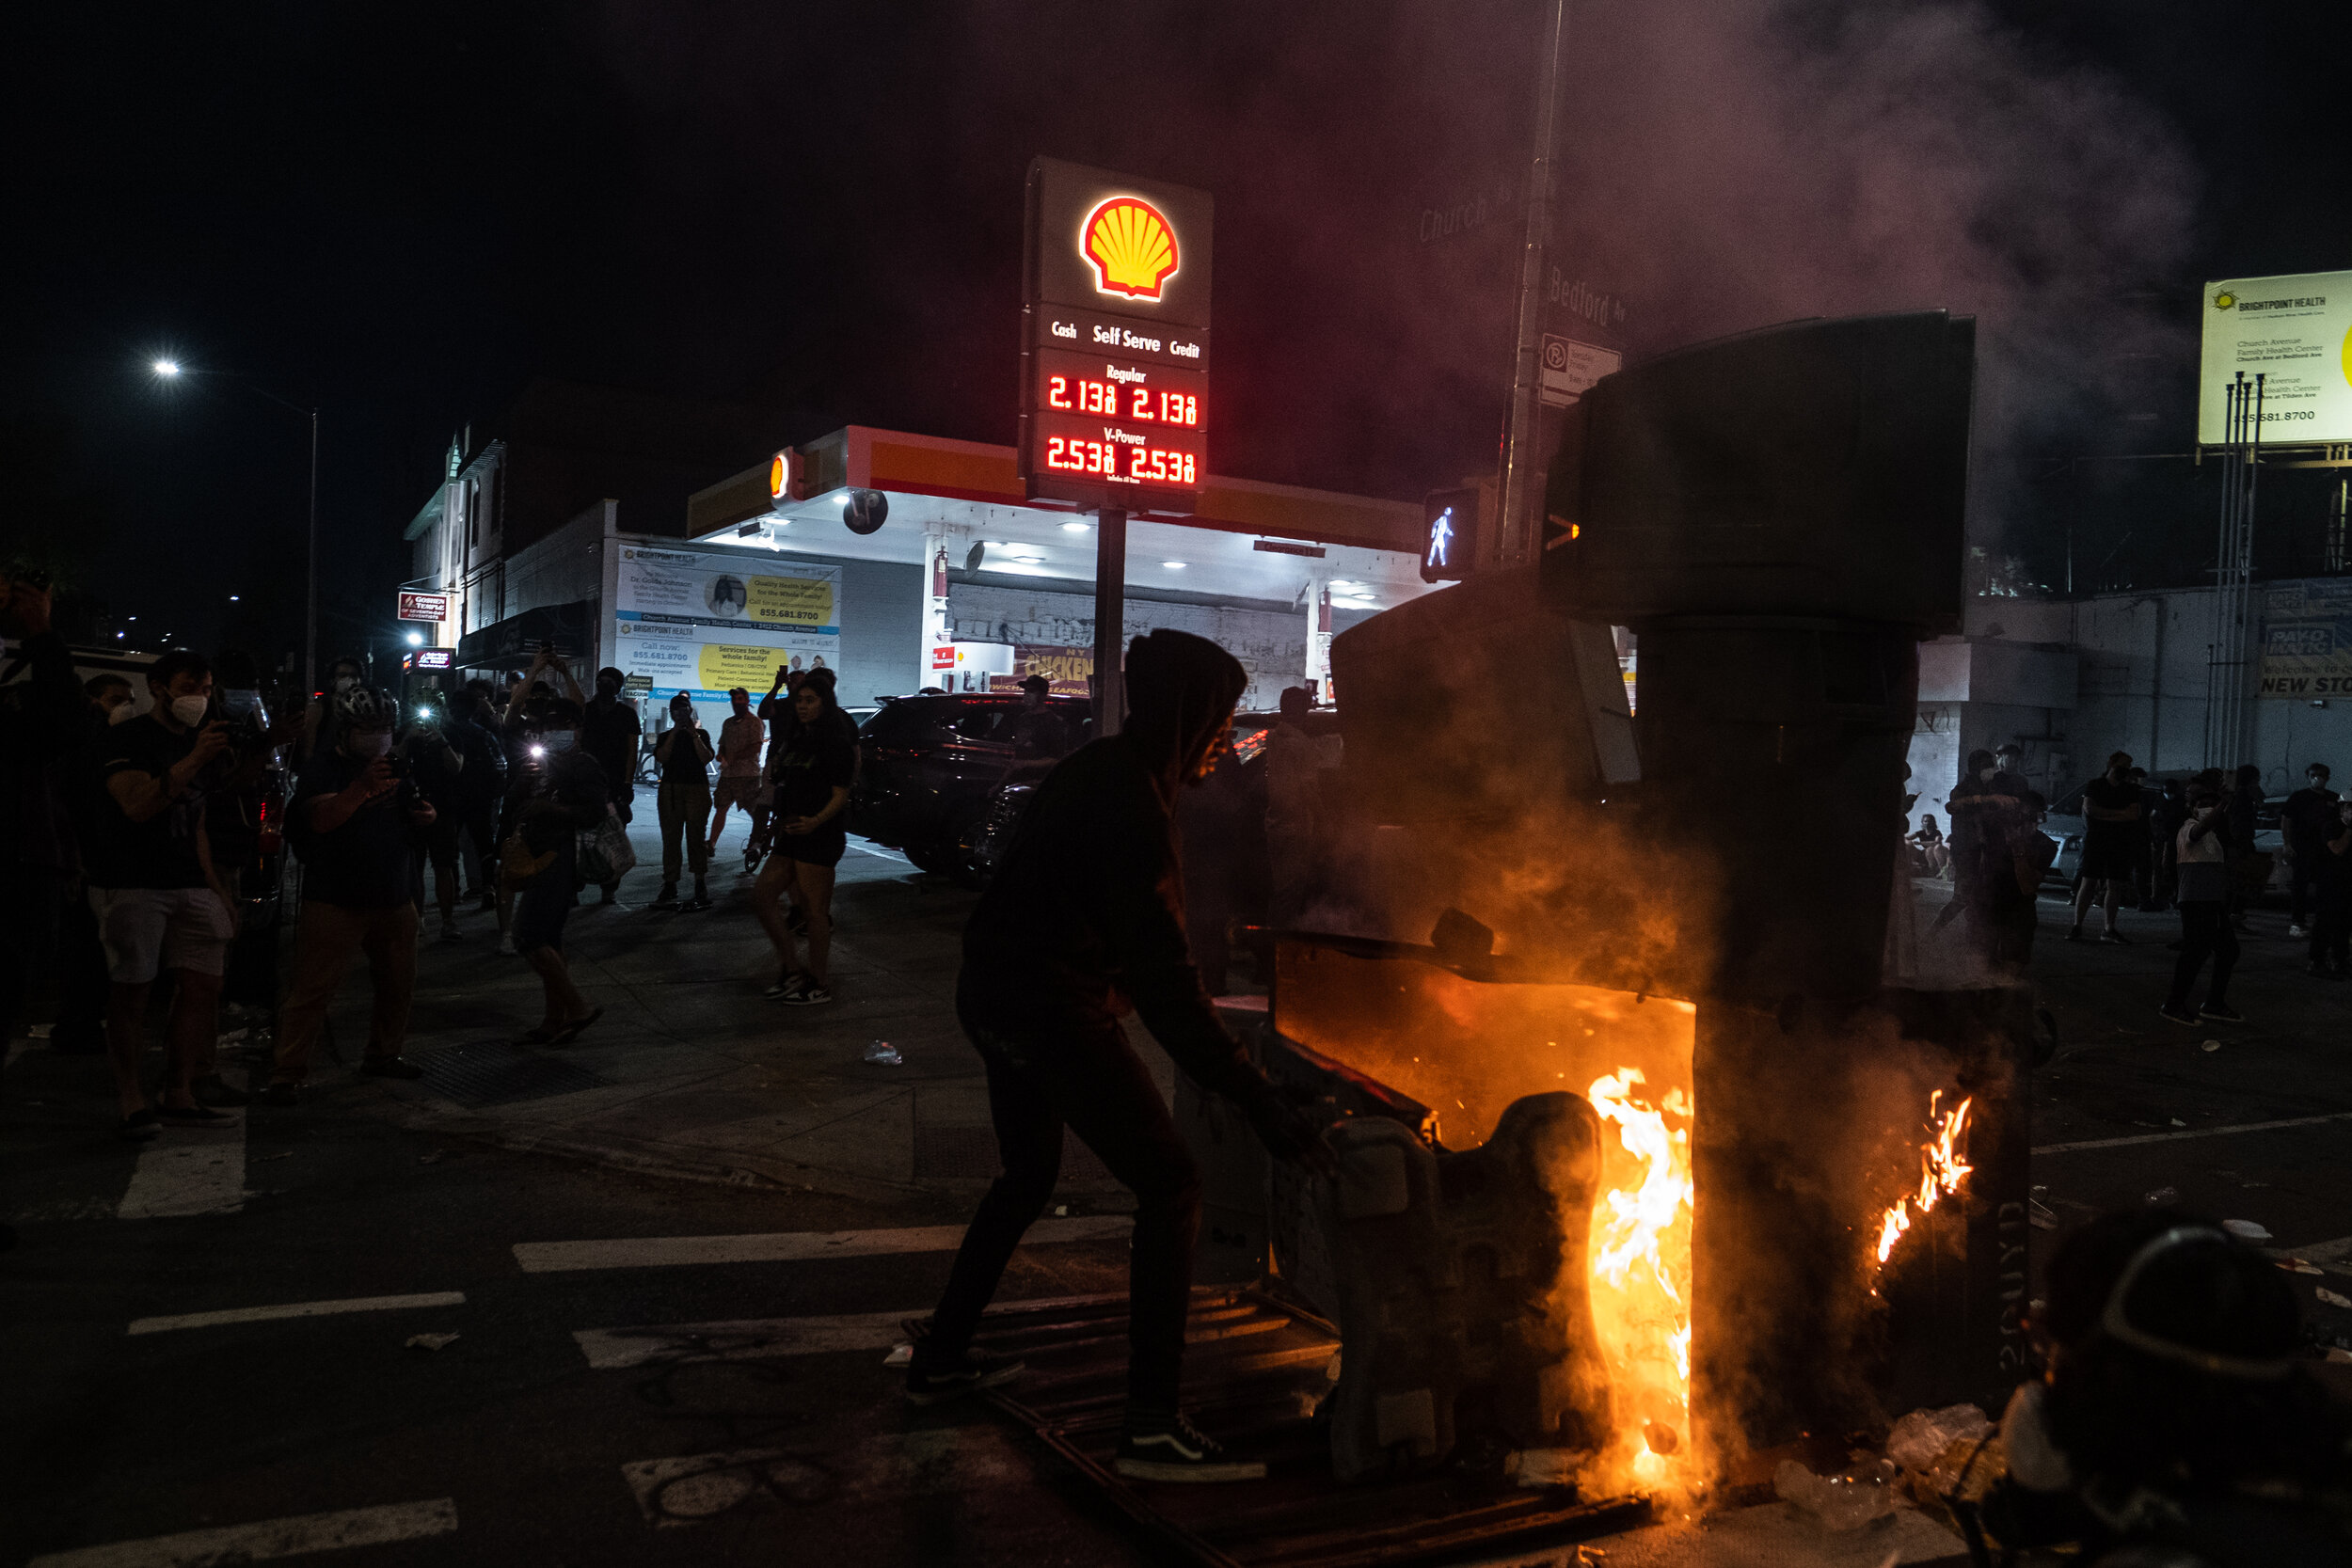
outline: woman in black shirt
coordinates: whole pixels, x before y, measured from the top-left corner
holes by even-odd
[[[796,1006],[829,1003],[830,906],[836,867],[847,847],[844,815],[855,768],[855,727],[835,702],[831,670],[812,670],[794,694],[791,716],[771,754],[768,770],[772,788],[773,851],[755,882],[752,903],[777,951],[779,977],[765,994]],[[808,960],[804,970],[796,970],[794,938],[781,905],[789,888],[806,920]]]

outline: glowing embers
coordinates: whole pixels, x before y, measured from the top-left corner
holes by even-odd
[[[1602,1191],[1595,1203],[1588,1291],[1602,1354],[1613,1380],[1617,1417],[1613,1441],[1596,1461],[1601,1485],[1634,1483],[1647,1489],[1694,1486],[1698,1478],[1689,1419],[1692,1199],[1690,1122],[1694,1108],[1682,1087],[1670,1087],[1654,1105],[1644,1094],[1645,1074],[1637,1068],[1623,1068],[1592,1083],[1586,1096],[1597,1115],[1616,1130],[1614,1149],[1604,1137]]]
[[[1875,1265],[1883,1266],[1905,1233],[1912,1227],[1915,1212],[1922,1215],[1932,1210],[1942,1196],[1958,1192],[1973,1169],[1960,1152],[1973,1099],[1963,1101],[1948,1113],[1938,1113],[1942,1090],[1931,1094],[1929,1119],[1931,1136],[1920,1148],[1921,1177],[1916,1191],[1898,1199],[1882,1215],[1875,1248]]]

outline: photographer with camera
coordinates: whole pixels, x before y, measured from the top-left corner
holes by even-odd
[[[418,842],[437,825],[437,813],[401,774],[391,754],[395,707],[387,694],[358,687],[337,695],[334,746],[315,752],[301,770],[288,808],[289,839],[304,865],[303,901],[291,986],[281,1006],[275,1066],[263,1104],[295,1105],[327,1010],[356,952],[367,953],[374,993],[371,1031],[360,1070],[371,1075],[415,1079],[421,1071],[402,1055],[415,980],[418,911],[412,898]]]

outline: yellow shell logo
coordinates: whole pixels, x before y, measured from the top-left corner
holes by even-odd
[[[1165,282],[1178,271],[1179,252],[1175,234],[1161,213],[1149,203],[1132,197],[1118,197],[1098,205],[1082,227],[1082,252],[1095,268],[1100,292],[1158,301]]]
[[[771,459],[770,486],[772,500],[784,499],[787,482],[787,465],[784,457],[780,452]]]

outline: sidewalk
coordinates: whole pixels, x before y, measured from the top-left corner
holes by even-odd
[[[374,1114],[411,1128],[676,1179],[807,1187],[873,1199],[926,1195],[968,1200],[998,1169],[981,1068],[952,1016],[961,934],[976,895],[942,879],[919,874],[898,855],[853,838],[835,889],[833,1005],[797,1008],[763,998],[776,961],[750,907],[740,821],[731,819],[708,883],[717,907],[704,914],[653,911],[660,853],[646,791],[631,835],[641,862],[609,907],[589,888],[564,932],[574,981],[604,1016],[572,1046],[554,1051],[513,1043],[542,1016],[541,985],[520,958],[494,957],[494,917],[462,913],[463,942],[433,941],[437,917],[428,909],[407,1053],[427,1074],[414,1083],[357,1076],[370,992],[358,964],[330,1014],[330,1035],[304,1103]],[[1120,1191],[1090,1155],[1071,1145],[1063,1184],[1073,1195],[1105,1196]],[[864,1053],[878,1039],[898,1049],[902,1066],[868,1064]],[[1149,1049],[1166,1088],[1171,1065]]]

